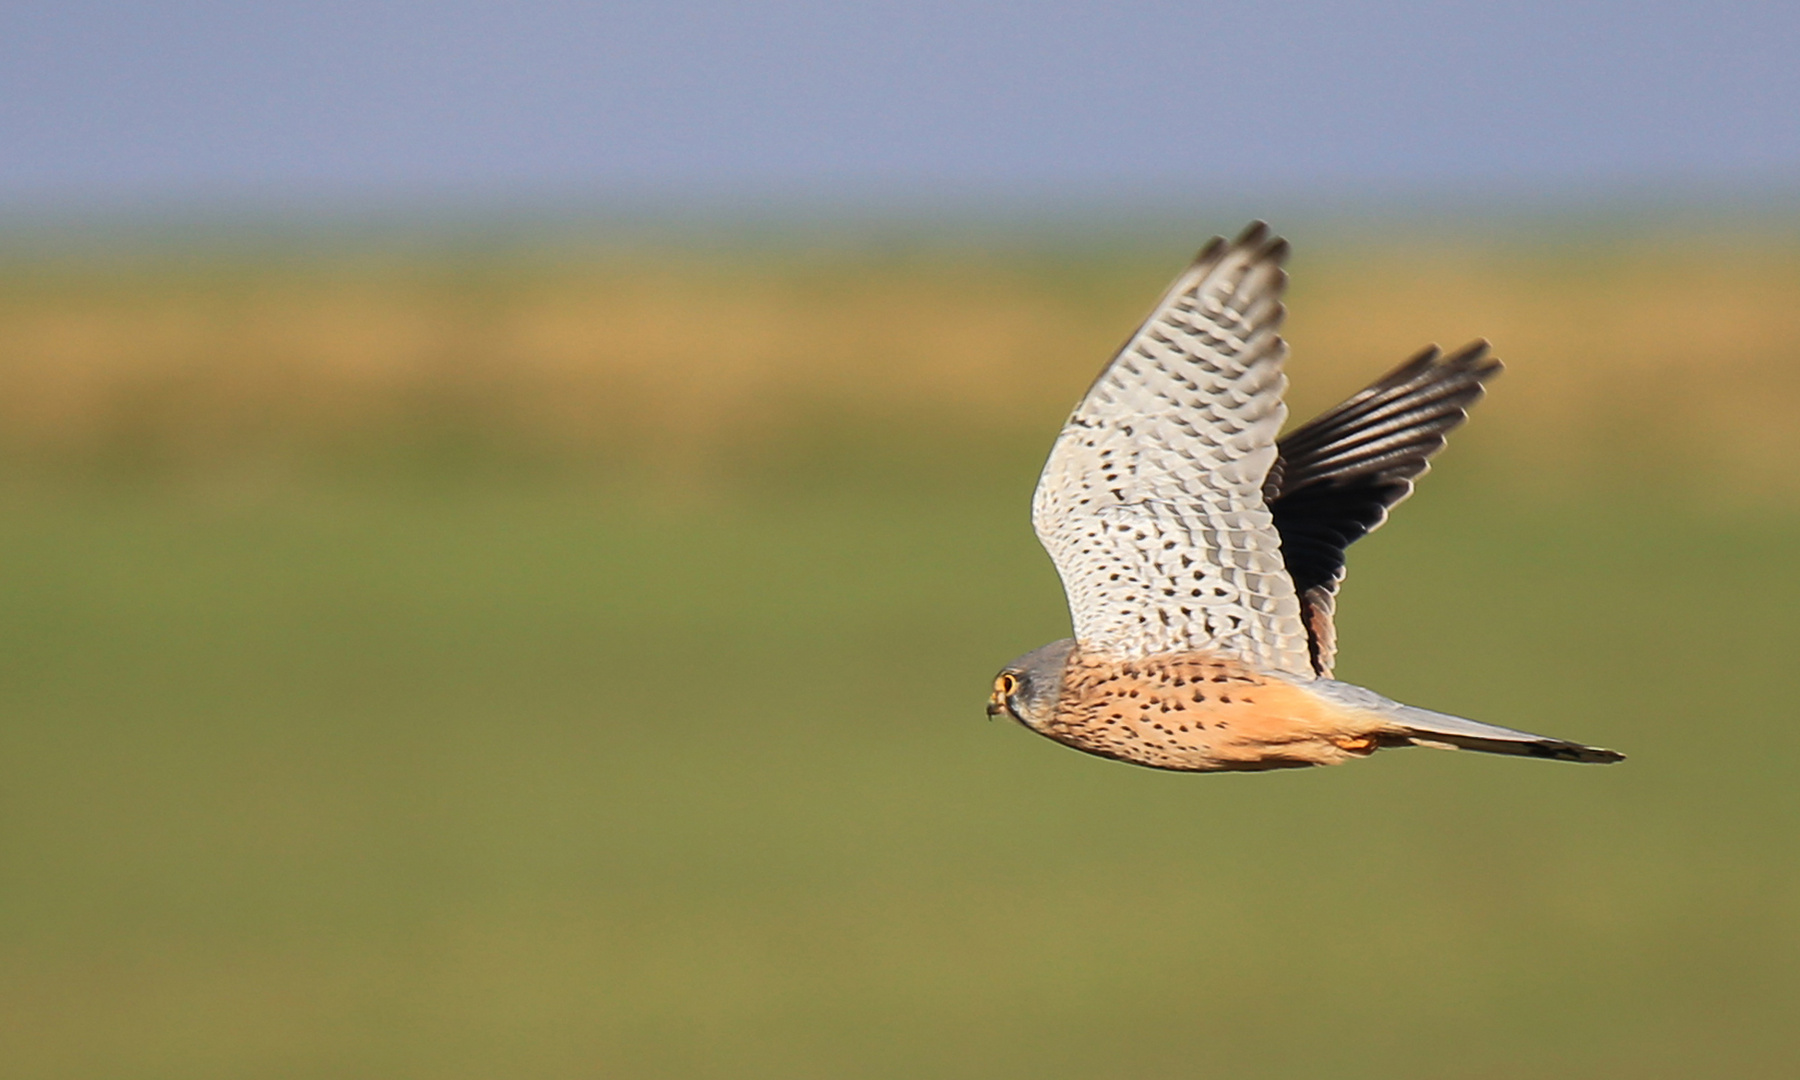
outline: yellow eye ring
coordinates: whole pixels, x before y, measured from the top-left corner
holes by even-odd
[[[1007,673],[1001,675],[998,681],[999,691],[1002,697],[1010,697],[1018,687],[1018,680],[1014,675]]]

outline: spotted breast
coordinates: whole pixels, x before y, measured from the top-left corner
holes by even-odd
[[[1380,744],[1381,717],[1328,701],[1295,682],[1259,673],[1232,659],[1196,652],[1168,654],[1121,661],[1085,655],[1077,649],[1068,657],[1056,708],[1039,729],[1041,733],[1078,750],[1157,768],[1184,771],[1253,770],[1333,764],[1373,752]]]

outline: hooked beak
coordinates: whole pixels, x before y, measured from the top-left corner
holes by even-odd
[[[991,694],[986,709],[986,714],[990,720],[999,715],[1007,714],[1006,703],[997,692]]]

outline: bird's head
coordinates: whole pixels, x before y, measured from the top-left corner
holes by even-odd
[[[1075,646],[1073,639],[1063,639],[1028,653],[1007,664],[996,676],[987,708],[987,716],[1006,715],[1035,731],[1054,715],[1060,693],[1065,666]]]

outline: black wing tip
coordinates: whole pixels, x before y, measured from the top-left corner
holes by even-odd
[[[1233,246],[1240,247],[1262,246],[1265,241],[1269,239],[1271,232],[1270,226],[1264,221],[1260,219],[1254,219],[1244,228],[1233,242]]]
[[[1499,357],[1491,355],[1492,345],[1488,339],[1478,338],[1443,358],[1442,365],[1466,370],[1482,381],[1504,371],[1504,365]]]
[[[1284,238],[1274,235],[1267,223],[1259,219],[1251,222],[1234,239],[1228,240],[1222,236],[1215,236],[1205,244],[1196,256],[1194,262],[1198,264],[1216,260],[1229,251],[1252,250],[1259,259],[1282,263],[1290,253],[1290,246]]]
[[[1505,367],[1499,357],[1491,355],[1492,344],[1486,338],[1478,338],[1447,355],[1437,343],[1429,344],[1385,374],[1363,392],[1386,390],[1430,374],[1431,381],[1469,377],[1478,383],[1502,372]]]

